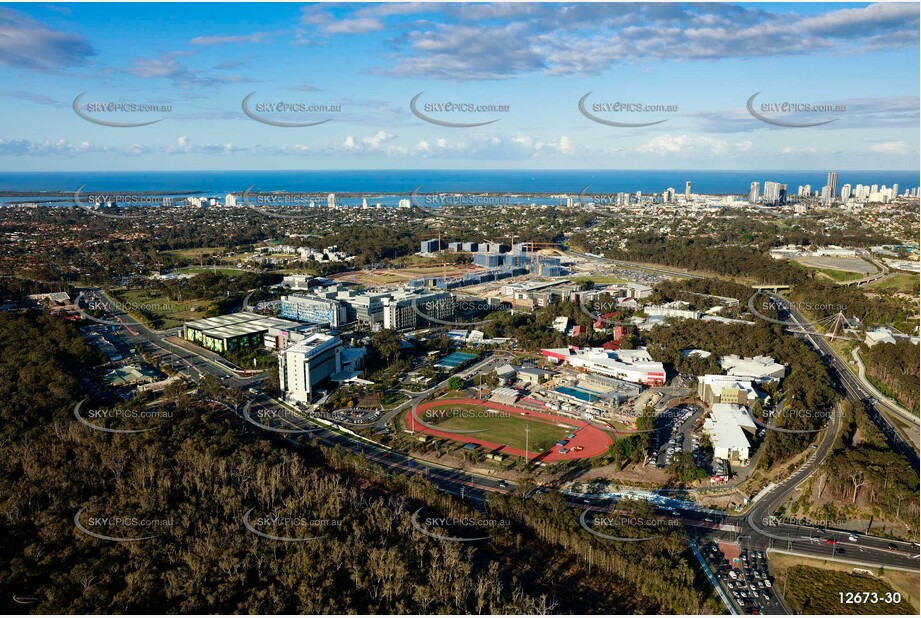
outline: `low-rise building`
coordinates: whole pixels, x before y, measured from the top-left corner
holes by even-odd
[[[586,371],[635,383],[649,385],[664,385],[666,375],[663,363],[654,361],[645,349],[631,350],[607,350],[603,348],[583,348],[569,347],[567,348],[544,349],[540,352],[552,361],[566,363],[575,368],[582,369]]]
[[[909,341],[917,345],[919,342],[919,338],[910,336],[890,327],[884,326],[866,330],[864,343],[870,348],[880,343],[890,343],[894,344],[900,341]]]
[[[747,436],[754,434],[756,427],[746,408],[740,405],[723,403],[715,403],[703,426],[704,431],[709,435],[714,451],[714,457],[744,464],[750,459],[750,451],[751,445]]]
[[[278,349],[278,340],[287,338],[292,334],[312,329],[313,325],[258,314],[252,312],[245,311],[236,313],[196,320],[184,323],[182,337],[214,352],[220,353],[244,349],[262,344],[269,348]]]
[[[732,376],[713,374],[698,377],[698,397],[708,405],[713,405],[717,403],[734,404],[749,406],[758,398],[757,393],[750,379]]]
[[[736,355],[729,355],[718,358],[719,366],[727,371],[728,375],[746,378],[750,378],[759,384],[769,381],[778,381],[784,378],[787,367],[781,363],[777,363],[774,358],[765,356],[743,357]]]

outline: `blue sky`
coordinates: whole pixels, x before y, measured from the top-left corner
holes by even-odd
[[[0,4],[0,166],[6,170],[369,169],[916,169],[919,151],[919,4],[770,3],[668,4],[487,3],[465,4],[18,4]],[[171,106],[167,112],[88,111],[87,102]],[[430,106],[445,102],[509,107],[503,112],[444,112]],[[339,106],[340,110],[320,113],[265,111],[264,104]],[[252,92],[249,110],[270,122],[328,122],[314,126],[282,127],[256,121],[242,112],[241,101]],[[784,103],[828,105],[831,111],[787,113],[761,105]],[[110,127],[81,118],[71,106],[81,92],[80,109],[92,119],[124,123],[159,122],[145,126]],[[753,118],[745,104],[758,92],[752,107],[770,120],[790,124],[830,123],[817,126],[783,127]],[[611,110],[612,103],[666,106],[655,112]],[[583,105],[592,116],[608,122],[655,125],[628,128],[599,123],[580,113],[579,101],[590,92]],[[413,115],[409,101],[421,92],[416,109],[435,123]],[[476,124],[493,120],[492,124],[451,128],[435,122]]]

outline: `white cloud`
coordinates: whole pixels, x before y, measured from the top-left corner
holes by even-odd
[[[265,32],[254,32],[254,33],[242,35],[214,35],[198,36],[191,39],[189,43],[195,45],[213,45],[228,44],[251,43],[261,43],[269,33]]]
[[[636,148],[636,152],[658,156],[686,156],[709,155],[716,156],[729,155],[747,151],[751,146],[751,142],[745,141],[736,143],[731,145],[725,140],[708,136],[674,135],[667,134],[658,136]]]
[[[896,140],[873,144],[870,146],[870,150],[875,153],[897,155],[909,154],[909,148],[905,142],[900,140]]]

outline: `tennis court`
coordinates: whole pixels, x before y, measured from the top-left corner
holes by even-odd
[[[454,369],[463,364],[476,358],[476,355],[467,353],[458,352],[454,352],[435,363],[434,367],[442,367],[450,369]]]

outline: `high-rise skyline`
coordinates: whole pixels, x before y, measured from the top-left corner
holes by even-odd
[[[837,197],[838,175],[836,171],[832,171],[828,173],[827,179],[828,195],[828,199],[834,199]]]

